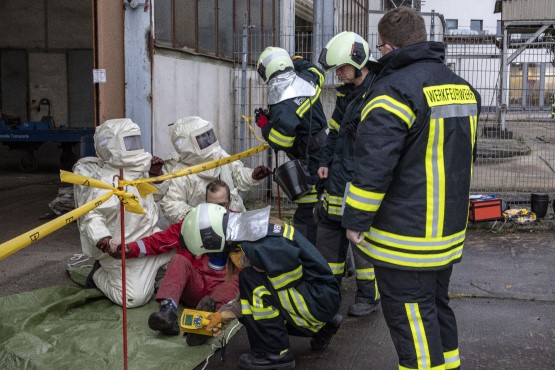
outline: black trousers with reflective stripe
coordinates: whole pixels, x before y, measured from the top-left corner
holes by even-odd
[[[314,245],[316,242],[316,238],[317,226],[314,221],[313,210],[315,203],[311,203],[307,204],[298,204],[294,216],[293,225],[296,231],[300,232],[307,239]]]
[[[331,220],[325,211],[323,214],[318,225],[316,247],[329,263],[345,263],[348,248],[350,243],[346,236],[346,231],[341,225],[340,221]],[[375,279],[360,279],[358,275],[356,280],[357,290],[355,296],[355,303],[373,303],[379,299],[376,293],[376,288]],[[352,247],[355,269],[357,270],[373,268],[373,265],[365,258],[363,253],[354,244]],[[344,274],[334,274],[340,286]],[[349,267],[345,265],[345,270]]]
[[[314,335],[309,330],[297,327],[290,324],[287,319],[287,315],[283,314],[279,300],[275,294],[265,273],[256,271],[251,267],[247,267],[240,272],[239,277],[239,283],[240,299],[253,303],[253,291],[261,286],[265,287],[272,293],[263,295],[262,299],[264,307],[272,307],[279,311],[278,315],[272,318],[266,318],[255,320],[253,315],[244,315],[239,321],[245,326],[251,350],[257,353],[267,353],[278,354],[282,351],[290,348],[289,335],[308,337]]]
[[[409,369],[431,368],[444,364],[444,353],[458,349],[458,335],[455,315],[449,305],[448,289],[453,266],[437,271],[408,271],[385,268],[376,266],[375,271],[381,297],[382,310],[399,358],[399,365]]]

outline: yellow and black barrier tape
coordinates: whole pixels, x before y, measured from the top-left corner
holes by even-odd
[[[4,243],[0,244],[0,260],[2,260],[8,256],[20,250],[59,229],[76,220],[108,200],[114,193],[106,193],[100,197],[89,202],[78,208],[71,211],[27,232]]]
[[[107,201],[112,195],[116,195],[124,205],[126,211],[143,214],[144,212],[136,195],[127,192],[114,187],[101,181],[66,171],[60,170],[60,178],[62,182],[70,183],[83,186],[90,186],[111,191],[77,208],[42,225],[1,244],[0,245],[0,260],[4,260],[3,259],[69,224]],[[161,176],[130,181],[128,180],[119,180],[118,186],[123,187],[129,185],[135,186],[143,199],[149,194],[157,192],[157,188],[147,183],[152,182],[157,182],[197,173],[230,163],[265,150],[269,148],[269,144],[264,144],[253,148],[227,157],[197,165]]]
[[[129,185],[135,186],[139,189],[139,184],[158,182],[202,172],[208,170],[231,163],[231,162],[242,159],[265,150],[269,149],[269,145],[266,143],[245,151],[222,158],[189,167],[178,171],[155,177],[146,178],[135,180],[118,180],[118,186],[123,187]]]

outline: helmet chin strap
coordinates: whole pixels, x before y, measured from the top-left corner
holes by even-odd
[[[355,78],[360,78],[358,77],[362,76],[361,70],[356,68],[355,69]]]

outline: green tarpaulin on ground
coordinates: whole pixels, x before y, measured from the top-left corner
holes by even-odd
[[[76,369],[80,370],[97,369],[124,369],[123,355],[122,308],[112,303],[98,290],[67,286],[56,286],[0,298],[0,369],[6,370],[17,369]],[[210,340],[208,344],[195,347],[188,347],[183,336],[167,337],[150,330],[147,323],[150,314],[158,309],[158,304],[152,301],[144,307],[127,309],[128,369],[192,369],[202,363],[213,351],[212,344],[220,345],[216,338]],[[213,356],[210,361],[220,361],[219,356]],[[235,326],[232,322],[228,330]]]

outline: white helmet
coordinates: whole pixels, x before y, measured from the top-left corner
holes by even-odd
[[[148,165],[152,157],[151,154],[144,151],[141,136],[141,132],[138,125],[128,118],[121,119],[113,119],[105,121],[102,125],[97,126],[94,136],[94,144],[97,155],[105,162],[117,167],[132,167]]]
[[[369,60],[375,62],[377,61],[371,56],[368,43],[359,35],[353,32],[345,31],[338,34],[331,39],[322,50],[319,58],[319,62],[326,72],[334,69],[346,64],[351,64],[358,72],[366,65]]]
[[[190,165],[200,164],[213,159],[218,159],[221,149],[214,131],[214,127],[212,123],[196,116],[191,116],[182,118],[176,121],[170,128],[169,136],[171,141],[183,162]]]
[[[257,71],[261,78],[267,83],[275,74],[288,70],[294,69],[293,63],[291,58],[288,52],[284,49],[276,47],[267,47],[262,53],[259,58],[257,64]]]
[[[226,251],[226,237],[225,233],[227,228],[228,216],[227,210],[223,207],[216,204],[208,203],[202,203],[190,210],[186,215],[182,224],[181,235],[186,248],[195,256],[224,252]]]

